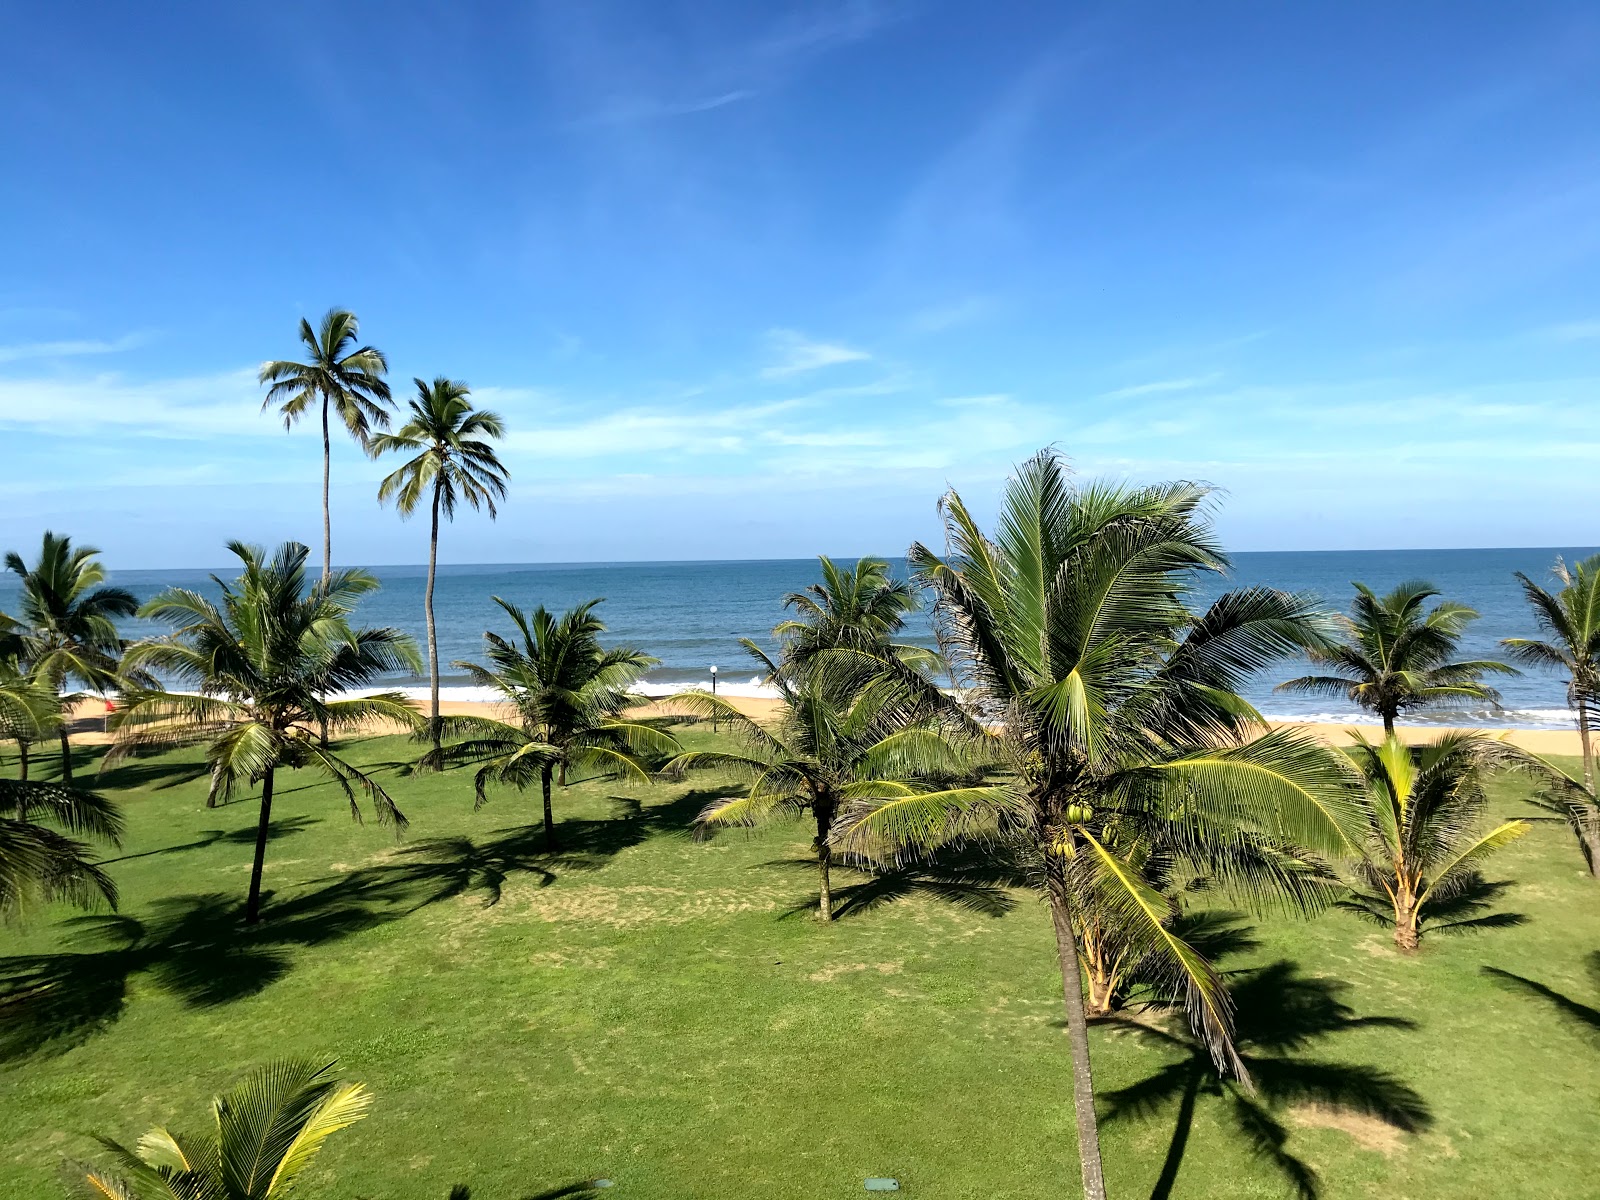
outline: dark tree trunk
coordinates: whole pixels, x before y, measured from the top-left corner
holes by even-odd
[[[273,794],[274,772],[270,767],[264,775],[253,864],[245,917],[245,924],[254,925],[259,921],[261,889],[265,856],[268,842]]]
[[[325,394],[322,398],[321,418],[323,450],[322,506],[324,541],[322,579],[325,584],[331,574],[331,524],[330,501],[331,449],[329,421],[329,398]]]
[[[437,548],[439,529],[440,495],[439,485],[436,481],[432,507],[432,520],[427,581],[425,592],[425,612],[429,659],[431,692],[430,729],[433,749],[437,753],[441,742],[440,719],[440,682],[435,623],[434,602]]]
[[[831,848],[828,841],[831,823],[831,814],[824,810],[819,810],[815,812],[817,835],[815,844],[820,872],[819,916],[822,921],[830,923],[833,919],[833,910],[831,890]]]
[[[1386,737],[1391,736],[1395,733],[1395,726],[1396,714],[1394,711],[1385,709],[1381,714]]]
[[[1074,1102],[1084,1200],[1106,1200],[1106,1195],[1095,1106],[1086,1014],[1077,949],[1071,923],[1071,912],[1064,881],[1054,874],[1060,867],[1052,867],[1052,877],[1048,884],[1048,896],[1056,939],[1072,1061]]]
[[[557,845],[552,803],[552,784],[553,768],[547,765],[542,769],[541,777],[543,804],[543,820],[546,846],[547,850],[555,850]]]
[[[1193,1070],[1190,1075],[1182,1094],[1173,1133],[1160,1175],[1151,1193],[1151,1200],[1170,1200],[1178,1175],[1192,1129],[1192,1124],[1202,1077],[1199,1070]]]
[[[61,772],[62,782],[69,786],[73,783],[73,772],[70,741],[67,727],[64,722],[59,733],[61,756]]]
[[[19,780],[28,782],[29,776],[29,751],[30,743],[24,739],[18,739],[19,759]]]
[[[1583,767],[1584,787],[1593,795],[1594,788],[1593,767],[1593,755],[1589,725],[1587,700],[1580,696],[1577,701],[1577,724],[1580,738]]]

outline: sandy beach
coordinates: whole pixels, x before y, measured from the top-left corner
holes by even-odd
[[[1577,756],[1582,752],[1576,730],[1484,729],[1479,727],[1477,731],[1501,735],[1513,744],[1538,755]],[[1352,723],[1348,724],[1272,722],[1273,727],[1298,729],[1315,735],[1334,745],[1349,745],[1357,732],[1371,741],[1382,737],[1381,724]],[[78,744],[106,744],[110,739],[104,729],[104,704],[97,699],[81,703],[74,714],[70,732]],[[731,695],[724,697],[728,702],[756,720],[766,721],[776,714],[780,702],[773,698]],[[441,700],[441,714],[448,716],[478,715],[503,718],[505,711],[495,704],[479,701]],[[1399,727],[1402,738],[1413,743],[1433,738],[1448,727],[1438,725]],[[670,702],[669,697],[663,699],[664,706]]]

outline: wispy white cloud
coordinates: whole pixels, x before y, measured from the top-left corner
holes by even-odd
[[[1565,322],[1538,331],[1538,335],[1546,339],[1561,342],[1574,342],[1600,339],[1600,319]]]
[[[0,364],[28,360],[80,357],[116,353],[137,347],[147,339],[141,334],[130,334],[110,341],[93,339],[64,340],[0,345]]]
[[[132,383],[113,373],[74,379],[0,379],[0,428],[59,432],[68,428],[80,433],[107,432],[123,438],[130,435],[190,439],[247,436],[281,435],[282,424],[260,414],[261,396],[254,368],[211,375]]]
[[[911,333],[923,335],[940,333],[977,322],[991,315],[998,305],[992,296],[977,295],[950,302],[921,309],[913,313],[907,321],[906,326]]]
[[[1221,377],[1218,372],[1202,376],[1157,380],[1135,385],[1127,386],[1103,393],[1098,398],[1105,399],[1116,399],[1194,390],[1214,383]]]
[[[795,330],[775,329],[768,333],[768,345],[776,360],[761,372],[762,378],[777,379],[836,365],[870,360],[871,355],[865,351],[839,343],[815,340]]]
[[[711,95],[697,96],[674,100],[652,97],[618,97],[573,124],[577,126],[616,125],[654,121],[708,112],[754,98],[757,93],[750,89],[740,88]]]

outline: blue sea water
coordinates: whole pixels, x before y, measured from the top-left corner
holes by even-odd
[[[659,692],[707,682],[713,663],[725,690],[749,693],[758,682],[756,666],[737,644],[742,636],[765,643],[771,627],[784,616],[781,597],[817,579],[817,562],[805,560],[588,564],[461,565],[440,567],[435,601],[444,686],[456,689],[468,681],[448,663],[481,658],[483,630],[509,631],[509,623],[492,598],[499,595],[523,608],[541,604],[559,610],[598,596],[611,641],[638,646],[661,660],[647,680]],[[1513,572],[1521,571],[1545,583],[1558,552],[1570,560],[1595,552],[1584,548],[1239,553],[1227,580],[1202,580],[1205,593],[1230,586],[1263,585],[1319,595],[1330,607],[1347,608],[1353,579],[1382,591],[1403,580],[1421,578],[1481,612],[1462,644],[1464,656],[1498,658],[1498,639],[1535,633]],[[1537,728],[1570,727],[1561,680],[1549,674],[1528,674],[1499,681],[1503,711],[1481,708],[1438,715],[1438,721]],[[424,566],[375,566],[384,587],[362,604],[361,624],[399,626],[424,643],[423,604]],[[1272,684],[1304,671],[1304,664],[1289,663],[1254,682],[1246,694],[1268,716],[1321,721],[1350,721],[1357,712],[1344,701],[1274,694]],[[116,570],[112,581],[144,599],[169,586],[214,589],[208,570]],[[933,644],[926,612],[911,621],[906,640]],[[11,579],[0,579],[0,611],[12,611],[16,590]],[[157,631],[141,622],[130,622],[130,635]],[[424,681],[406,678],[395,683],[413,686]]]

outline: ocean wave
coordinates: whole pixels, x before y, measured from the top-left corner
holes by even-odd
[[[1429,713],[1414,713],[1403,716],[1396,722],[1400,727],[1525,729],[1534,730],[1574,730],[1576,725],[1573,713],[1565,708],[1533,708],[1529,709],[1487,709],[1441,710]],[[1263,709],[1262,713],[1269,721],[1313,724],[1378,725],[1378,720],[1373,714],[1360,710],[1304,712]]]

